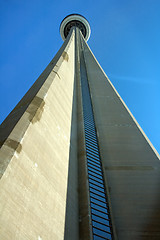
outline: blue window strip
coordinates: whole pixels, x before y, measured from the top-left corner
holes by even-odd
[[[84,66],[84,60],[82,55],[81,63],[82,62],[80,69],[81,75],[82,97],[83,112],[84,120],[84,125],[85,137],[88,171],[90,197],[91,215],[92,221],[93,239],[112,239],[111,222],[109,217],[108,206],[106,195],[105,187],[103,179],[103,174],[99,150],[97,136],[96,132],[93,112],[88,83],[86,72]],[[92,163],[93,160],[93,165]],[[97,165],[96,163],[97,160]]]

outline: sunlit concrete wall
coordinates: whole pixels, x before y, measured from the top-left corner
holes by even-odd
[[[74,58],[75,51],[74,44],[74,31],[71,36],[65,42],[57,56],[51,62],[34,85],[1,126],[1,141],[2,145],[0,155],[0,170],[1,174],[0,185],[0,239],[4,240],[19,239],[34,239],[41,240],[56,239],[56,240],[64,238],[67,187],[71,128],[72,108],[74,77],[74,69],[75,65]]]
[[[160,163],[160,159],[157,153],[135,120],[103,71],[94,57],[88,46],[84,42],[84,52],[91,95],[100,151],[106,183],[108,191],[108,196],[111,208],[111,214],[115,239],[121,240],[160,239]]]

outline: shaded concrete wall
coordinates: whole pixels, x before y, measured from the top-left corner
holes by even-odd
[[[77,132],[77,127],[78,129],[77,122],[77,87],[76,80],[75,78],[74,85],[73,101],[72,114],[71,128],[70,143],[69,163],[68,174],[68,180],[67,193],[66,208],[65,225],[65,229],[64,240],[79,239],[79,204],[78,197],[79,199],[78,188],[78,150],[77,137],[78,139]]]
[[[92,230],[90,214],[89,188],[88,180],[87,165],[86,152],[85,139],[84,122],[82,102],[81,76],[80,63],[81,54],[83,54],[81,51],[80,34],[79,30],[75,27],[75,77],[74,88],[73,101],[71,130],[70,147],[70,154],[69,165],[68,178],[67,201],[66,211],[65,228],[65,234],[64,239],[67,240],[77,239],[87,240],[92,239]]]
[[[81,43],[80,32],[78,28],[76,28],[76,35],[75,50],[76,48],[75,55],[75,68],[77,87],[77,120],[78,126],[77,131],[78,139],[78,167],[79,197],[79,239],[82,240],[86,240],[93,239],[92,233],[92,229],[90,207],[89,185],[88,179],[87,160],[86,152],[85,137],[84,123],[83,108],[82,92],[81,83],[81,79],[83,82],[82,70],[80,64],[81,66],[81,58],[83,53],[81,49]],[[84,67],[83,65],[82,68]]]
[[[40,240],[53,239],[64,239],[64,232],[68,171],[70,144],[70,139],[73,95],[74,71],[74,31],[71,36],[69,36],[59,53],[51,62],[34,85],[5,121],[2,125],[1,138],[2,145],[0,155],[1,164],[0,167],[1,172],[0,189],[0,239],[10,240],[13,239],[36,239]]]
[[[115,233],[115,239],[123,240],[142,239],[160,239],[160,183],[160,163],[158,155],[137,123],[127,108],[98,63],[84,40],[82,39],[84,47],[84,53],[92,101],[98,137],[100,150],[105,176],[106,183],[108,190],[109,200],[111,204],[111,212]]]

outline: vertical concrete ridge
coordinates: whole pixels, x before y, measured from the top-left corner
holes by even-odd
[[[65,216],[65,227],[64,240],[79,239],[79,209],[78,188],[78,153],[77,155],[78,150],[78,146],[77,137],[78,139],[77,132],[77,103],[77,87],[76,78],[75,76],[74,85],[73,101],[71,129],[70,140],[69,161],[67,187],[66,211]]]
[[[33,86],[2,125],[4,133],[1,139],[4,141],[2,145],[0,154],[1,164],[0,168],[1,172],[0,189],[0,239],[10,240],[11,239],[43,239],[47,240],[52,239],[60,240],[64,238],[65,217],[66,207],[67,185],[71,129],[72,110],[74,77],[74,66],[75,62],[74,53],[74,30],[64,44],[55,60],[55,57]],[[12,126],[9,127],[10,120]]]
[[[111,226],[113,238],[115,240],[117,240],[117,236],[115,224],[114,218],[112,210],[112,207],[110,193],[108,183],[107,176],[105,175],[104,168],[105,170],[103,161],[101,161],[103,174],[105,185],[106,194],[107,204],[109,208],[109,217],[111,222]],[[84,39],[83,35],[81,34],[80,33],[81,37],[81,42],[83,54],[83,57],[86,69],[86,73],[88,81],[89,88],[90,86],[90,82],[89,84],[90,76],[88,74],[88,64],[90,64],[86,62],[85,49],[85,43],[88,47],[88,45]],[[95,125],[97,136],[99,139],[98,134],[98,130],[96,125]],[[92,93],[90,87],[89,89],[90,93],[90,97],[92,98]],[[93,113],[94,111],[94,106],[91,100],[92,107]],[[96,117],[94,113],[94,119],[95,121],[95,117]],[[101,153],[99,153],[100,155],[100,159],[101,157]],[[98,143],[99,145],[99,140]]]
[[[93,238],[92,234],[91,217],[89,189],[88,177],[86,152],[85,139],[84,120],[83,115],[82,96],[81,81],[80,60],[82,52],[81,51],[81,43],[80,32],[77,28],[76,31],[76,40],[75,47],[76,49],[75,54],[76,52],[75,59],[75,70],[77,86],[77,120],[78,124],[77,128],[78,134],[78,140],[77,138],[78,144],[78,179],[79,207],[79,239],[82,240],[89,240]]]

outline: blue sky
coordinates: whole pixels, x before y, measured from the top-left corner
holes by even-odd
[[[91,36],[88,43],[95,56],[140,125],[156,149],[160,154],[160,0],[103,0],[96,1],[92,0],[80,1],[74,0],[65,1],[61,0],[57,1],[52,0],[0,0],[0,7],[0,76],[0,122],[2,122],[9,113],[15,106],[45,68],[63,43],[59,33],[59,26],[62,19],[67,15],[73,13],[78,13],[84,15],[90,23],[91,27]]]

